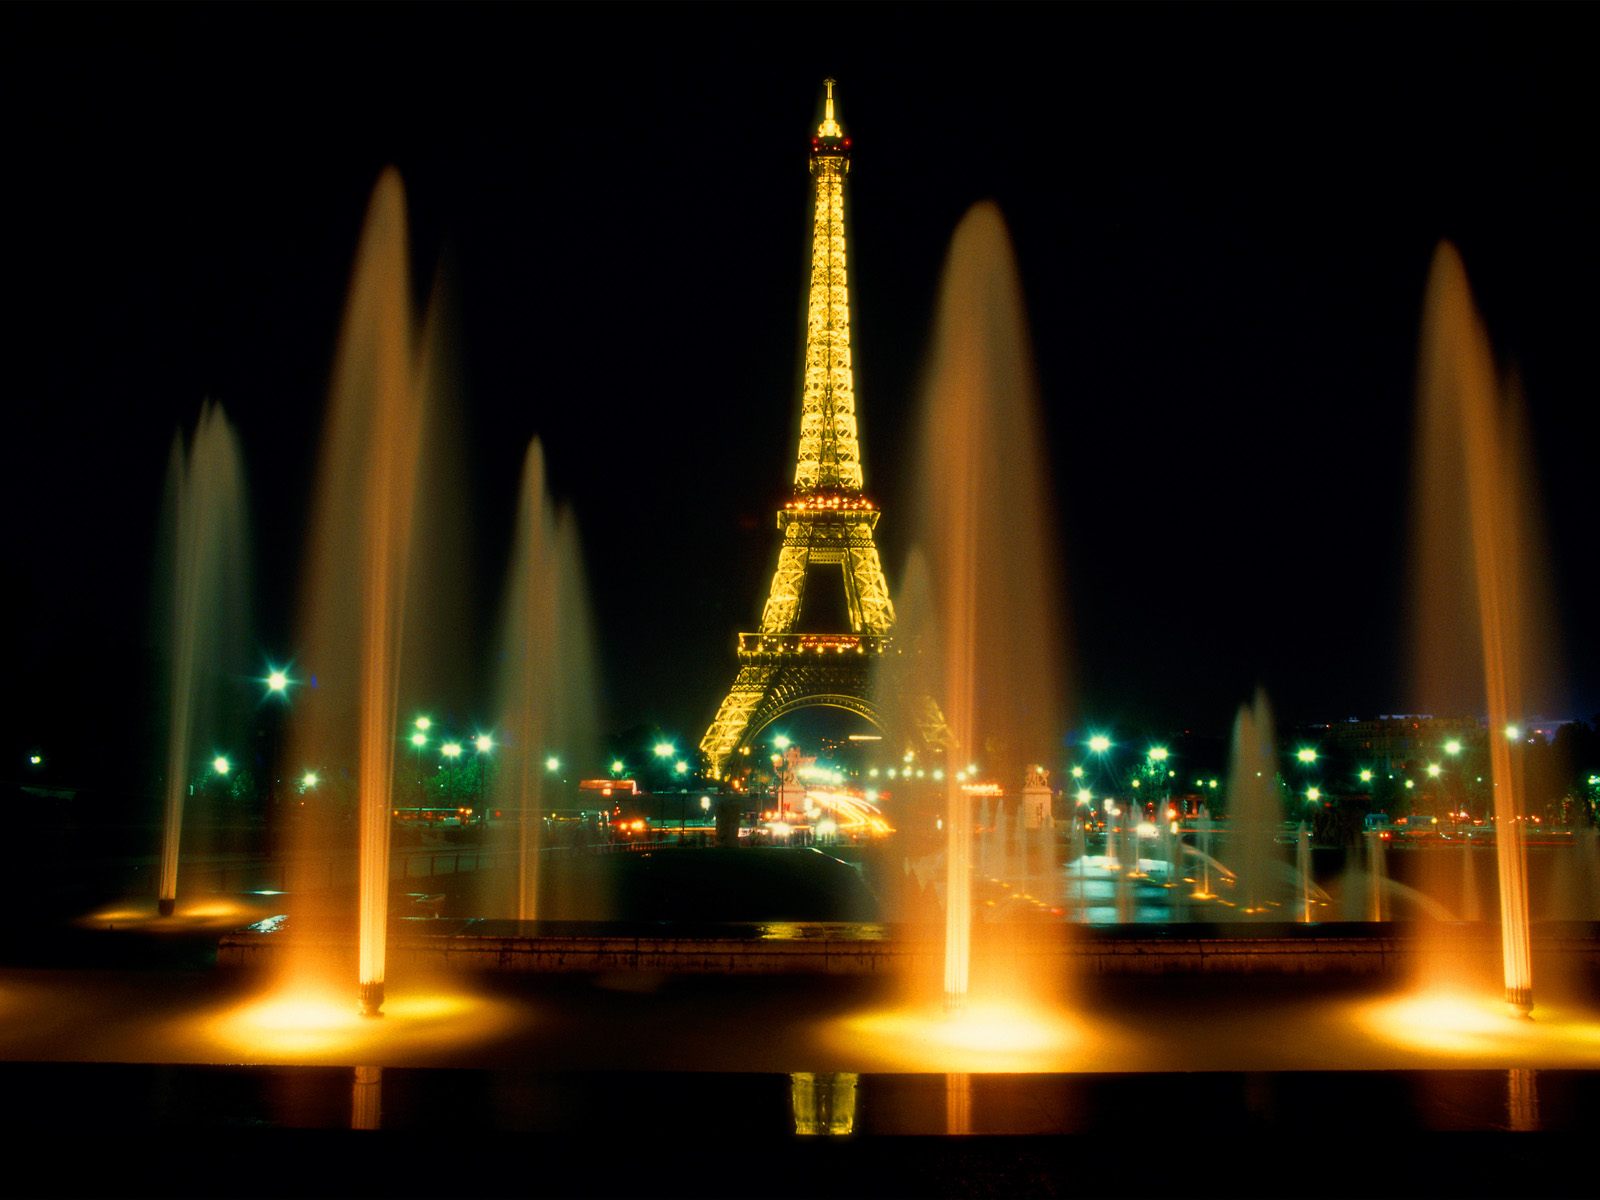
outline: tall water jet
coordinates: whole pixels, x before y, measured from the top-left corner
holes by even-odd
[[[944,269],[926,390],[923,437],[917,462],[923,487],[918,542],[928,554],[943,665],[941,694],[957,752],[1015,795],[1032,763],[1053,767],[1061,724],[1063,686],[1060,590],[1054,580],[1057,544],[1051,536],[1041,430],[1020,286],[1005,224],[996,206],[983,202],[969,211],[956,230]],[[958,770],[948,770],[946,798],[946,923],[944,989],[947,1006],[961,1008],[970,988],[972,807]]]
[[[374,1016],[381,1008],[385,980],[390,841],[400,654],[425,394],[414,341],[404,194],[398,174],[390,168],[377,181],[365,218],[340,335],[320,464],[309,566],[302,613],[303,657],[315,681],[296,712],[294,752],[301,761],[354,766],[357,792],[358,862],[358,981],[362,1011]],[[328,818],[315,831],[326,836]]]
[[[1265,912],[1275,883],[1277,858],[1276,835],[1282,820],[1282,807],[1276,780],[1276,756],[1273,720],[1264,692],[1258,691],[1252,705],[1242,706],[1235,720],[1228,786],[1228,814],[1230,848],[1243,912],[1255,916]]]
[[[175,436],[169,460],[167,496],[171,591],[169,597],[170,697],[163,833],[157,909],[165,917],[175,910],[184,809],[194,771],[193,755],[197,739],[215,716],[221,700],[216,686],[225,670],[235,666],[239,627],[247,601],[245,513],[242,475],[237,440],[219,404],[205,403],[187,454],[181,434]]]
[[[1366,907],[1366,920],[1373,922],[1382,922],[1388,918],[1387,903],[1388,879],[1386,845],[1379,831],[1367,831],[1365,835],[1367,900]]]
[[[1524,793],[1523,764],[1510,731],[1532,700],[1548,701],[1537,685],[1550,682],[1551,663],[1535,632],[1549,626],[1538,547],[1540,541],[1520,399],[1513,389],[1502,387],[1460,257],[1450,243],[1441,243],[1432,262],[1425,304],[1419,377],[1418,471],[1417,638],[1424,701],[1477,705],[1464,698],[1475,695],[1486,711],[1497,851],[1503,979],[1507,1003],[1522,1016],[1532,1011],[1532,989],[1526,854],[1523,836]]]
[[[505,763],[497,776],[497,808],[517,814],[508,830],[515,838],[514,914],[519,920],[533,920],[538,912],[539,869],[546,756],[550,730],[549,704],[557,675],[557,593],[555,571],[556,532],[541,443],[535,438],[525,452],[514,544],[505,595],[500,659],[499,710]]]
[[[1296,863],[1298,878],[1300,905],[1300,921],[1307,924],[1312,923],[1313,889],[1310,833],[1307,825],[1303,820],[1298,826]]]

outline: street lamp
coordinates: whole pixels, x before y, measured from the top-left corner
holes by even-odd
[[[1454,756],[1460,754],[1462,750],[1462,743],[1457,739],[1451,739],[1444,744],[1444,749],[1447,754]]]
[[[772,742],[775,747],[781,751],[787,749],[791,743],[789,738],[783,734],[778,734],[773,737]]]
[[[655,744],[653,748],[654,755],[658,758],[665,759],[672,758],[675,754],[675,745],[669,742],[663,741]]]
[[[286,693],[290,681],[286,673],[280,669],[274,668],[269,671],[264,681],[269,693],[281,695]]]
[[[481,733],[475,737],[475,746],[478,752],[476,763],[477,819],[482,822],[488,820],[485,808],[486,782],[486,756],[494,749],[494,742],[491,734]]]
[[[228,775],[231,769],[231,764],[228,758],[223,755],[218,755],[213,760],[211,765],[215,773],[220,776],[224,776]]]
[[[1318,758],[1318,752],[1315,748],[1309,747],[1301,747],[1296,752],[1296,758],[1301,764],[1310,765],[1315,763]]]
[[[452,760],[459,758],[462,752],[462,747],[460,743],[456,742],[446,742],[441,747],[441,754],[446,758]]]
[[[415,750],[414,759],[417,787],[417,810],[419,814],[424,805],[424,784],[421,766],[421,752],[428,739],[424,731],[431,726],[431,721],[425,717],[417,717],[414,723],[416,731],[411,734],[409,739]]]
[[[1088,744],[1090,750],[1097,754],[1104,754],[1110,749],[1112,744],[1108,736],[1101,734],[1095,734],[1090,737]]]
[[[303,774],[301,782],[302,791],[313,789],[320,783],[319,776],[316,771],[307,771]]]
[[[559,757],[554,755],[549,755],[545,761],[545,766],[547,771],[553,773],[557,772],[560,768],[561,764]]]

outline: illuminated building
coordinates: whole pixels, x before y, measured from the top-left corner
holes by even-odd
[[[850,167],[850,143],[834,116],[833,80],[826,81],[825,115],[810,143],[810,172],[814,182],[813,238],[799,444],[791,497],[776,514],[783,540],[758,631],[739,635],[737,675],[699,746],[719,773],[729,758],[770,722],[798,708],[827,704],[881,724],[872,690],[873,660],[889,651],[895,614],[873,535],[880,511],[865,493],[855,408],[844,218],[844,183]],[[839,566],[848,614],[849,631],[800,632],[801,618],[811,566]],[[944,724],[931,700],[919,706],[922,736],[938,738]]]

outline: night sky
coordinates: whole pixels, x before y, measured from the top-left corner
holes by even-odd
[[[868,487],[886,508],[879,532],[892,587],[908,550],[917,392],[945,247],[966,207],[992,197],[1008,219],[1023,272],[1059,511],[1078,717],[1119,727],[1222,729],[1259,682],[1290,722],[1408,709],[1404,640],[1416,341],[1427,266],[1440,237],[1459,244],[1504,365],[1522,376],[1532,413],[1569,686],[1552,716],[1600,711],[1595,482],[1600,174],[1593,169],[1600,87],[1581,6],[868,6],[8,6],[0,10],[5,225],[9,694],[16,745],[103,767],[159,720],[151,568],[168,443],[212,397],[238,426],[249,478],[259,654],[286,660],[331,357],[361,218],[378,171],[395,163],[408,186],[418,296],[441,270],[457,330],[463,550],[455,675],[415,702],[481,718],[522,454],[530,436],[544,439],[557,498],[574,506],[584,534],[612,728],[648,722],[696,741],[734,671],[733,634],[755,621],[777,547],[771,516],[792,475],[810,229],[806,146],[829,74],[855,151],[849,192],[855,364]]]

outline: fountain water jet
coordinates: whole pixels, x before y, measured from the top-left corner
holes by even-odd
[[[497,695],[504,764],[495,784],[496,807],[518,814],[503,836],[515,838],[507,857],[516,863],[514,898],[488,899],[489,911],[508,909],[517,920],[534,920],[545,914],[540,888],[548,890],[540,870],[547,789],[557,776],[547,768],[547,759],[582,767],[593,763],[597,755],[596,669],[585,575],[576,521],[570,509],[557,510],[549,494],[543,446],[534,438],[524,457],[517,522],[504,596]],[[604,917],[601,896],[569,896],[556,906],[565,916]]]
[[[1458,699],[1475,684],[1486,710],[1497,851],[1503,978],[1507,1003],[1521,1016],[1532,1012],[1532,989],[1526,852],[1523,835],[1523,764],[1505,730],[1523,714],[1537,676],[1549,671],[1534,631],[1550,624],[1545,618],[1534,501],[1528,471],[1529,456],[1518,395],[1502,387],[1460,257],[1450,243],[1441,243],[1432,262],[1425,304],[1420,368],[1418,448],[1419,626],[1422,683],[1430,698]],[[1475,640],[1480,654],[1463,653]]]
[[[294,753],[302,761],[355,764],[358,841],[358,980],[361,1009],[370,1016],[379,1013],[384,997],[390,844],[400,659],[428,364],[418,362],[410,290],[405,200],[399,175],[391,168],[378,179],[366,214],[341,330],[323,446],[303,615],[304,656],[316,680],[296,714]],[[305,840],[327,835],[331,814],[301,831]]]
[[[928,552],[943,663],[942,694],[957,753],[982,760],[984,770],[1010,790],[1020,787],[1032,763],[1052,765],[1059,735],[1062,686],[1059,588],[1052,577],[1056,560],[1046,499],[1042,441],[1021,292],[1007,231],[997,207],[984,202],[970,210],[957,227],[944,269],[925,399],[925,430],[918,459],[923,487],[919,544]],[[963,1007],[971,984],[972,801],[953,769],[946,787],[946,920],[944,995],[949,1008]],[[1053,837],[1046,870],[1055,871]]]
[[[220,700],[215,688],[222,664],[234,665],[236,637],[230,637],[229,619],[238,620],[246,605],[244,495],[237,440],[219,404],[206,403],[186,455],[181,435],[175,436],[169,461],[168,484],[172,560],[170,610],[170,702],[163,834],[157,910],[166,917],[175,911],[184,808],[193,766],[190,757],[203,721],[216,715]]]
[[[1232,859],[1246,915],[1259,915],[1267,910],[1271,881],[1275,880],[1277,859],[1276,833],[1282,818],[1282,807],[1276,780],[1276,757],[1273,721],[1264,692],[1258,691],[1252,705],[1242,706],[1235,720],[1228,785],[1228,817],[1231,840],[1236,849]]]

